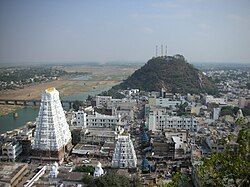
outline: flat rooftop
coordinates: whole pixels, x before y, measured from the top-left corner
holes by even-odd
[[[100,146],[95,145],[85,144],[78,143],[74,148],[75,149],[81,149],[85,150],[94,149],[100,149]]]
[[[73,149],[72,152],[74,154],[88,154],[86,153],[93,154],[99,154],[100,150],[100,146],[95,145],[85,144],[78,143]]]
[[[90,133],[85,135],[89,136],[93,135],[98,136],[103,136],[108,137],[106,136],[113,137],[117,134],[114,133],[116,132],[110,129],[104,129],[100,128],[102,129],[98,128],[100,129],[89,129],[88,132]]]
[[[21,175],[17,173],[22,172],[22,170],[23,170],[28,167],[28,165],[24,163],[10,163],[0,162],[0,181],[4,182],[8,182],[11,183],[13,178],[18,174],[19,175]]]

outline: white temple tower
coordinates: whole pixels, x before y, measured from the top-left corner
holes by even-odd
[[[54,88],[48,88],[42,93],[41,97],[41,101],[40,108],[38,116],[36,120],[36,127],[34,135],[34,141],[31,148],[37,152],[33,152],[33,156],[47,158],[51,159],[51,157],[58,161],[62,161],[66,148],[67,150],[67,145],[71,144],[71,133],[69,129],[69,126],[66,120],[65,114],[62,107],[59,96],[59,92]]]
[[[95,170],[93,176],[95,177],[99,177],[103,175],[104,174],[104,170],[102,168],[102,164],[99,162],[98,162],[95,168]]]
[[[133,144],[132,140],[130,139],[130,135],[119,135],[116,144],[112,160],[112,167],[119,168],[136,168],[137,162],[137,160]]]

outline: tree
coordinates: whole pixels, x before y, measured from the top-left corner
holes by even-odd
[[[250,90],[250,82],[249,82],[246,84],[248,90],[249,88]]]
[[[76,111],[78,111],[81,106],[84,106],[84,103],[81,101],[77,100],[73,102],[73,109]]]
[[[243,115],[246,116],[250,116],[250,108],[248,107],[246,107],[242,109]]]
[[[83,176],[82,180],[84,184],[89,184],[93,183],[93,176],[91,175],[84,175],[84,178]]]
[[[186,102],[178,106],[179,108],[177,112],[177,115],[182,116],[183,115],[187,115],[186,108],[188,105],[188,103]]]
[[[185,186],[190,180],[190,178],[183,174],[179,172],[176,172],[172,174],[171,182],[168,183],[163,186],[165,187],[172,187]]]
[[[250,158],[249,154],[250,142],[250,130],[249,125],[241,129],[238,135],[237,142],[239,144],[236,150],[229,147],[226,148],[225,152],[219,153],[214,153],[208,157],[203,159],[203,164],[198,167],[198,175],[200,179],[203,186],[228,186],[229,184],[237,187],[240,186],[250,186],[250,175],[249,171],[250,165]]]
[[[89,95],[88,96],[86,100],[87,101],[92,101],[93,100],[93,96]]]
[[[95,168],[93,166],[89,166],[83,165],[84,166],[79,166],[74,169],[74,171],[79,172],[91,173],[89,174],[92,175],[93,175]]]
[[[233,109],[233,107],[229,106],[224,106],[226,107],[222,107],[220,112],[220,116],[231,115],[229,116],[234,116],[235,115]]]
[[[235,122],[236,125],[242,126],[246,124],[247,123],[247,119],[244,117],[239,117]]]
[[[98,95],[108,96],[112,96],[112,98],[119,99],[121,99],[125,97],[126,96],[122,94],[117,90],[115,88],[115,86],[110,89],[111,90],[105,91]]]
[[[250,150],[250,131],[249,124],[247,124],[245,128],[243,125],[243,129],[240,130],[238,135],[237,142],[239,145],[239,152],[240,156],[244,158],[249,161],[250,161],[250,154],[249,156]]]
[[[111,172],[109,172],[97,178],[89,177],[85,177],[84,176],[83,181],[87,186],[92,187],[125,187],[129,187],[136,186],[134,187],[140,186],[140,182],[137,180],[133,182],[130,181],[126,176],[117,174],[118,173]]]
[[[80,142],[81,138],[81,129],[74,129],[71,131],[72,139],[72,144],[75,145]]]
[[[213,94],[216,93],[217,88],[213,81],[211,80],[192,65],[187,62],[184,57],[174,56],[172,57],[168,56],[168,58],[162,57],[153,58],[149,60],[146,64],[136,71],[130,76],[120,84],[114,86],[111,90],[115,90],[137,88],[141,90],[148,91],[160,91],[162,87],[166,88],[169,91],[175,93],[175,92],[180,93],[196,93],[205,92]]]

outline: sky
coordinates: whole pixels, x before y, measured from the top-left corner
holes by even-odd
[[[157,0],[101,0],[97,1],[93,0],[0,0],[0,63],[17,63],[21,64],[25,63],[82,62],[144,62],[155,55],[155,46],[168,45],[168,55],[181,54],[185,56],[189,62],[211,62],[250,63],[250,0],[167,0],[163,1]]]

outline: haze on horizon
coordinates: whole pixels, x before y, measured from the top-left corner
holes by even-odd
[[[91,1],[77,0],[73,1],[63,0],[42,0],[38,1],[30,0],[0,0],[0,63],[14,63],[21,64],[25,62],[28,63],[77,62],[137,61],[144,62],[155,55],[155,46],[163,44],[168,46],[169,55],[178,54],[182,54],[187,58],[189,62],[209,62],[250,63],[250,37],[249,33],[250,27],[250,0],[170,0],[160,1],[146,0],[136,1],[132,0],[124,1],[121,0],[117,1]]]

